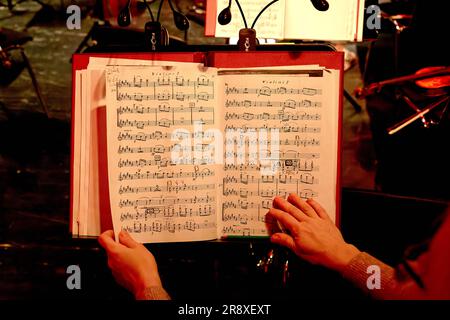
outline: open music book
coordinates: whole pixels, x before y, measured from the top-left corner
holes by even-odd
[[[315,8],[310,0],[279,0],[260,15],[254,27],[258,38],[316,40],[339,41],[362,41],[363,37],[364,15],[364,0],[350,0],[328,1],[330,7],[325,11],[320,11]],[[240,28],[244,28],[244,22],[236,3],[232,1],[231,10],[232,19],[228,25],[222,25],[218,23],[218,17],[221,11],[228,6],[229,0],[212,0],[208,2],[206,16],[205,35],[210,36],[230,38],[238,38]],[[270,1],[251,0],[253,1],[240,1],[249,29],[260,12]]]
[[[139,242],[170,242],[207,240],[237,236],[267,236],[268,228],[265,217],[274,197],[296,193],[304,198],[316,198],[335,220],[337,216],[338,200],[338,149],[340,134],[341,75],[342,57],[340,53],[308,53],[298,62],[292,55],[287,66],[270,66],[266,61],[281,53],[246,53],[247,68],[229,66],[244,53],[216,53],[206,67],[203,63],[166,61],[170,58],[176,59],[177,55],[164,54],[159,58],[165,61],[138,59],[118,59],[90,57],[87,68],[74,69],[74,86],[72,172],[72,233],[77,236],[95,236],[112,224],[116,234],[124,228]],[[314,62],[324,58],[334,62],[335,69]],[[256,67],[250,63],[251,59],[260,59],[264,67]],[[86,56],[74,56],[74,64],[81,58],[86,60]],[[291,57],[288,52],[280,56]]]

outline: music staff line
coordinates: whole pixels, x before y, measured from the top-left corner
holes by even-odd
[[[303,159],[319,159],[321,154],[294,153],[290,151],[287,152],[280,152],[280,157],[276,160],[269,157],[267,158],[260,158],[261,161],[267,161],[271,163],[270,166],[279,168],[294,169],[301,171],[315,171],[320,168],[316,165],[315,166],[313,160],[309,161]],[[126,167],[147,167],[156,166],[159,168],[165,168],[169,166],[182,165],[200,165],[215,164],[215,160],[211,158],[191,159],[186,159],[183,161],[172,162],[169,158],[162,158],[160,154],[155,154],[153,159],[138,159],[132,160],[119,158],[118,166],[119,168]],[[268,167],[268,165],[253,163],[243,164],[245,163],[227,163],[225,160],[224,170],[259,170]],[[239,153],[233,153],[233,155],[237,155]],[[247,158],[250,153],[246,153]]]
[[[169,140],[173,138],[180,139],[190,138],[195,139],[211,139],[215,137],[215,133],[211,131],[202,131],[190,133],[179,131],[172,133],[169,132],[155,131],[148,133],[143,132],[131,133],[131,130],[124,130],[119,132],[117,140],[121,141],[123,140],[136,142],[138,141],[157,140],[161,140],[165,139]]]
[[[175,118],[169,119],[165,118],[157,120],[132,120],[126,119],[124,120],[117,118],[117,127],[122,128],[129,127],[133,127],[139,129],[143,129],[146,127],[156,127],[156,126],[168,128],[172,126],[187,125],[193,125],[194,122],[199,123],[203,125],[214,125],[214,118],[210,119],[206,119],[201,118],[197,119],[192,118],[190,119],[173,119]]]
[[[178,152],[196,152],[214,151],[216,146],[209,144],[199,144],[188,146],[183,146],[179,144],[169,146],[159,145],[151,147],[139,147],[119,146],[118,150],[118,154],[141,154],[145,153],[154,154],[163,154],[168,153],[174,150]],[[278,141],[274,145],[287,146],[320,146],[320,139],[308,138],[306,139],[295,139],[293,140],[285,139]],[[224,154],[225,158],[236,157],[251,157],[255,158],[257,157],[262,160],[271,160],[271,158],[260,157],[258,152],[246,152],[226,151]],[[262,142],[265,148],[273,143],[270,140],[266,141],[250,141],[246,140],[242,145],[249,146],[257,146]],[[230,145],[234,143],[239,144],[232,140],[226,140],[226,145]],[[270,155],[270,150],[266,150],[269,157]]]
[[[228,176],[223,178],[223,184],[225,189],[227,184],[233,183],[246,184],[282,184],[296,184],[300,183],[307,184],[317,184],[318,180],[313,174],[309,173],[302,173],[299,178],[293,178],[292,175],[282,174],[277,175],[279,176],[269,175],[258,176],[256,175],[249,175],[244,173],[240,173],[239,180],[234,176]]]
[[[233,225],[231,226],[223,226],[222,229],[222,234],[224,235],[228,235],[239,236],[248,237],[252,235],[262,235],[267,236],[267,229],[265,228],[251,228],[238,225]]]
[[[189,138],[194,139],[211,139],[215,138],[215,133],[211,131],[202,131],[190,133],[179,131],[177,131],[174,133],[158,131],[155,131],[147,133],[143,132],[132,133],[132,130],[125,129],[125,130],[119,132],[117,137],[118,141],[131,141],[135,142],[139,141],[158,140],[183,139]],[[302,127],[296,127],[296,131],[288,131],[294,133],[320,133],[320,127],[310,127],[306,125]],[[241,133],[253,132],[257,132],[260,130],[267,130],[270,128],[245,128]],[[273,129],[278,129],[283,131],[283,127],[274,127]]]
[[[189,204],[208,203],[212,203],[216,201],[215,197],[206,195],[208,196],[200,197],[197,196],[185,198],[172,198],[168,197],[160,198],[143,198],[134,200],[124,199],[119,200],[119,207],[137,207],[155,205],[167,206],[171,206],[177,204]]]
[[[189,231],[194,232],[200,229],[216,229],[216,222],[208,222],[198,223],[192,220],[182,223],[174,223],[168,222],[156,221],[149,223],[134,222],[134,223],[130,225],[122,224],[121,229],[126,231],[130,233],[158,233],[165,232],[174,233],[184,231]]]
[[[216,184],[195,184],[197,185],[183,183],[179,183],[168,181],[165,186],[154,185],[150,186],[134,187],[127,185],[123,186],[122,184],[119,188],[119,194],[141,193],[156,192],[170,192],[170,193],[174,192],[177,194],[180,192],[191,191],[208,190],[212,190],[216,188]]]
[[[292,109],[304,107],[302,108],[320,108],[323,104],[320,102],[316,102],[306,99],[297,101],[292,99],[288,99],[284,101],[270,101],[272,100],[265,101],[243,100],[231,99],[227,99],[225,103],[225,108],[238,107],[243,107],[247,108],[252,107],[263,107],[288,108]]]
[[[322,128],[318,127],[312,127],[306,124],[302,126],[285,125],[283,126],[272,126],[271,124],[270,128],[267,124],[265,124],[260,127],[251,127],[245,126],[245,125],[240,127],[238,126],[227,124],[225,127],[225,131],[230,130],[240,130],[244,133],[251,131],[257,132],[262,129],[266,130],[271,129],[277,129],[285,133],[291,132],[294,133],[320,133]]]
[[[303,163],[299,163],[295,165],[287,165],[283,162],[279,162],[269,165],[263,165],[259,164],[255,165],[254,164],[242,165],[236,165],[230,164],[224,165],[224,171],[226,172],[230,171],[260,172],[268,171],[270,172],[274,172],[279,170],[284,173],[288,173],[291,175],[295,173],[296,174],[304,172],[308,172],[319,171],[318,166],[313,167],[310,165]],[[247,168],[242,168],[245,166]]]
[[[294,114],[286,113],[282,112],[275,114],[271,114],[266,112],[257,114],[253,113],[246,112],[244,113],[226,112],[224,118],[226,120],[244,120],[248,121],[255,120],[266,120],[264,121],[273,120],[278,120],[283,122],[290,121],[305,120],[312,121],[316,121],[321,120],[321,113],[315,113],[311,114],[306,112],[299,114],[298,113]]]
[[[242,143],[239,139],[233,138],[229,138],[225,139],[225,145],[233,144],[249,146],[256,146],[261,145],[265,147],[268,147],[272,145],[289,146],[319,146],[320,144],[320,139],[316,138],[301,138],[297,135],[294,139],[278,139],[280,140],[260,139],[253,140],[245,139]]]
[[[172,100],[185,101],[208,101],[214,99],[215,96],[214,93],[202,92],[187,93],[181,92],[163,92],[151,94],[135,93],[125,93],[118,90],[116,93],[116,101],[138,101],[136,102],[144,101],[168,101]]]
[[[242,87],[230,86],[225,82],[225,92],[226,96],[236,94],[242,95],[249,94],[257,95],[258,97],[262,96],[283,95],[289,94],[290,95],[300,95],[313,96],[322,94],[322,90],[313,88],[290,88],[282,86],[280,87],[272,88],[268,86],[263,86],[260,88],[252,88]]]
[[[159,154],[155,154],[154,157],[159,159],[139,159],[135,160],[123,159],[119,159],[118,166],[119,168],[128,167],[141,167],[154,166],[158,168],[158,169],[162,168],[166,168],[170,166],[183,165],[207,165],[216,164],[215,159],[211,157],[209,158],[200,158],[198,159],[194,157],[190,159],[179,159],[175,162],[166,158],[161,158]]]
[[[153,159],[140,159],[132,160],[119,158],[118,165],[119,168],[126,167],[140,167],[155,166],[159,168],[164,168],[177,165],[200,165],[215,164],[215,159],[186,159],[186,161],[180,161],[174,162],[166,158],[162,158],[160,154],[156,154]],[[302,159],[320,159],[320,154],[299,154],[297,159],[281,159],[271,166],[289,170],[296,169],[300,171],[313,171],[307,168],[312,166],[312,164],[308,164],[305,160],[302,165]],[[246,164],[229,164],[225,163],[223,167],[225,171],[228,170],[245,170],[258,171],[262,168],[268,167],[267,165],[255,164],[250,163]]]
[[[195,112],[202,113],[206,112],[210,113],[214,113],[214,108],[212,107],[194,106],[194,105],[186,107],[173,107],[166,103],[160,104],[157,108],[151,107],[146,107],[139,105],[133,104],[133,106],[119,106],[117,109],[117,115],[126,114],[154,114],[159,112],[164,113],[191,113]]]
[[[162,87],[170,86],[183,87],[195,87],[214,86],[214,81],[206,77],[199,77],[195,80],[190,79],[186,79],[181,76],[175,76],[175,80],[171,80],[174,78],[169,76],[157,77],[156,81],[148,79],[143,79],[139,76],[135,76],[132,80],[123,79],[117,80],[116,84],[117,88],[127,87],[130,88],[134,87],[135,88]]]
[[[179,172],[153,172],[149,171],[141,172],[140,168],[135,173],[123,172],[119,173],[118,181],[133,180],[138,180],[145,179],[143,180],[162,179],[185,178],[192,178],[192,180],[197,180],[195,179],[200,178],[205,179],[203,178],[214,176],[214,171],[208,168],[204,168],[206,169],[187,172],[183,172],[182,168]]]
[[[222,216],[222,221],[225,222],[236,222],[240,224],[241,225],[245,225],[249,223],[247,222],[266,222],[265,216],[263,215],[259,215],[255,217],[254,215],[243,213],[223,213]]]
[[[250,190],[249,189],[247,197],[256,196],[271,199],[272,202],[273,197],[278,196],[286,198],[293,192],[292,189],[287,190],[283,190],[279,189],[275,190],[272,187],[267,189],[259,189],[255,192]],[[296,192],[299,197],[306,200],[307,199],[317,197],[318,193],[310,189],[300,189],[298,184],[295,190],[300,190]],[[241,192],[238,193],[235,189],[232,188],[228,189],[223,189],[223,196],[237,196],[241,197]]]
[[[188,146],[184,146],[177,144],[175,144],[170,146],[158,145],[151,147],[137,147],[123,146],[119,146],[118,150],[118,154],[123,154],[132,153],[130,154],[139,153],[164,154],[175,150],[179,152],[183,151],[184,152],[194,151],[203,152],[209,150],[214,149],[214,146],[209,144],[199,144]]]
[[[153,207],[145,208],[147,207],[140,208],[136,213],[128,212],[121,212],[120,221],[141,220],[147,221],[151,219],[156,219],[160,218],[165,219],[177,218],[198,217],[204,217],[211,216],[215,214],[215,209],[211,206],[205,206],[202,208],[200,207],[197,211],[192,208],[184,208],[180,207],[176,209],[172,207]]]

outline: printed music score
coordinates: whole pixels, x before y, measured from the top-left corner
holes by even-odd
[[[225,157],[239,160],[241,157],[255,159],[264,147],[268,156],[259,159],[260,163],[225,164],[222,189],[222,219],[221,228],[222,234],[259,236],[267,234],[265,215],[271,206],[274,196],[286,197],[291,193],[296,193],[303,198],[326,198],[322,185],[326,185],[327,169],[323,162],[327,160],[329,141],[322,143],[327,124],[331,116],[329,111],[330,97],[333,93],[333,87],[325,85],[331,78],[322,70],[311,71],[305,70],[227,70],[218,72],[221,89],[220,98],[224,107],[222,127],[224,131],[240,130],[242,136],[265,129],[268,133],[266,136],[238,141],[240,145],[246,147],[245,151],[237,149],[225,151]],[[274,140],[271,134],[275,129],[278,133],[278,138]],[[271,175],[264,174],[266,169],[277,172]],[[236,142],[238,138],[234,137],[226,143]],[[277,159],[270,159],[274,154],[278,155]],[[271,150],[276,146],[279,150]]]
[[[125,54],[104,56],[74,55],[71,161],[71,231],[74,236],[89,237],[99,235],[112,225],[117,241],[120,230],[127,230],[140,243],[202,241],[243,237],[267,237],[276,226],[265,218],[274,197],[297,193],[302,199],[315,198],[324,207],[334,222],[338,212],[339,196],[339,151],[342,123],[342,102],[343,56],[341,52],[322,51],[292,52],[253,52],[246,54],[235,52],[181,52]],[[277,26],[283,34],[283,15],[274,8],[284,8],[288,3],[281,0],[264,12],[264,17],[271,17],[268,21],[257,20],[258,35],[267,26]],[[260,2],[251,0],[245,7],[253,6],[252,13],[258,13],[262,7]],[[241,25],[239,13],[232,20]],[[287,65],[273,66],[284,61]],[[232,65],[244,66],[227,68]]]
[[[143,242],[176,241],[211,239],[217,238],[217,167],[209,162],[198,160],[172,161],[172,152],[177,151],[181,153],[189,152],[202,154],[208,147],[203,144],[184,146],[175,140],[184,138],[203,139],[205,134],[198,133],[186,136],[184,131],[174,134],[177,129],[187,130],[192,133],[194,124],[200,124],[206,129],[213,127],[217,123],[216,106],[217,79],[214,71],[177,67],[107,67],[107,97],[109,109],[107,113],[108,129],[108,145],[110,192],[114,227],[115,231],[126,230],[132,233],[135,238]]]
[[[331,212],[335,212],[334,184],[335,168],[329,165],[337,162],[337,124],[338,110],[332,109],[338,104],[339,72],[318,67],[310,69],[300,67],[296,69],[278,68],[235,70],[210,68],[139,66],[111,66],[106,68],[108,152],[108,167],[111,207],[115,233],[127,229],[139,242],[167,242],[205,240],[231,236],[268,236],[265,216],[275,196],[287,197],[291,193],[297,193],[302,199],[317,198]]]

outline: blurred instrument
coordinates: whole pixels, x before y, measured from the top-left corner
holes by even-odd
[[[403,84],[411,81],[415,81],[416,85],[422,88],[429,89],[436,89],[446,87],[450,85],[450,66],[443,66],[441,67],[430,67],[421,69],[412,75],[408,75],[373,83],[366,86],[362,88],[357,88],[354,93],[358,99],[363,99],[369,96],[380,92],[385,86]]]

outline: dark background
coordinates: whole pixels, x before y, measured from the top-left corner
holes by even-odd
[[[0,86],[0,299],[67,299],[132,298],[125,290],[116,285],[107,267],[105,254],[94,239],[73,239],[69,233],[71,79],[70,57],[93,27],[95,32],[87,44],[97,41],[98,46],[82,48],[89,51],[122,51],[141,50],[141,32],[94,27],[100,16],[96,1],[76,1],[83,9],[82,30],[67,30],[65,8],[70,2],[44,1],[44,7],[32,0],[17,4],[12,13],[6,8],[0,8],[0,27],[25,33],[14,36],[31,36],[24,45],[48,106],[50,118],[46,117],[39,105],[28,74],[24,69],[8,86]],[[407,247],[420,242],[432,235],[435,221],[443,214],[449,200],[448,112],[438,126],[427,130],[417,123],[392,136],[386,135],[386,128],[411,114],[411,110],[396,99],[396,88],[386,88],[381,93],[359,101],[363,111],[357,112],[347,100],[344,105],[342,160],[342,215],[341,228],[347,240],[393,266],[400,262]],[[163,281],[170,294],[176,298],[260,298],[283,299],[322,298],[367,299],[335,273],[307,264],[281,248],[274,247],[266,241],[242,242],[209,242],[147,245],[157,259]],[[429,65],[449,65],[444,43],[449,29],[445,22],[446,13],[439,1],[419,1],[421,15],[416,15],[417,26],[401,35],[400,65],[396,71],[393,52],[394,30],[385,24],[367,65],[364,60],[368,42],[347,49],[359,55],[359,63],[345,72],[345,86],[350,93],[363,83],[361,72],[367,66],[366,84],[410,73]],[[193,17],[187,36],[173,27],[170,10],[166,4],[162,13],[163,24],[168,26],[176,45],[214,45],[226,44],[226,39],[211,39],[203,37],[201,17]],[[82,273],[82,289],[69,291],[66,286],[66,268],[73,264],[79,265]],[[396,1],[384,9],[389,12],[418,12],[413,1]],[[282,280],[282,266],[289,259],[289,276],[285,284]],[[193,1],[176,1],[182,12],[188,12]],[[421,106],[426,106],[430,99],[419,92],[415,94]],[[258,268],[267,258],[270,250],[274,250],[273,262]]]

